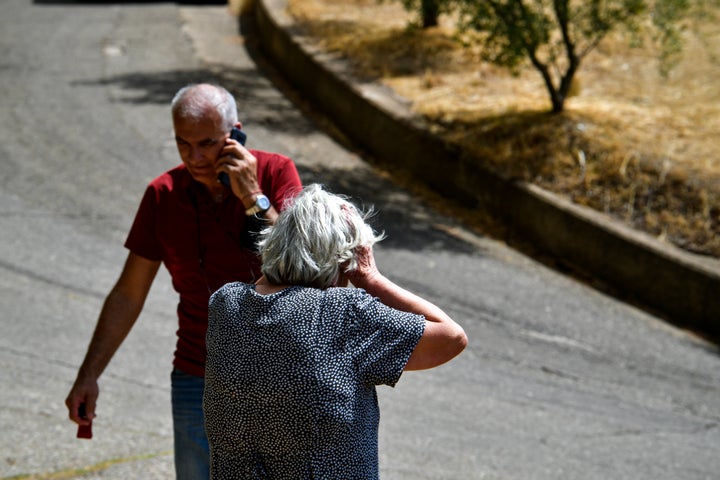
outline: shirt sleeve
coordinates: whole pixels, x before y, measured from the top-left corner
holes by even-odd
[[[357,289],[355,294],[353,326],[354,338],[352,344],[354,361],[361,377],[367,384],[394,386],[399,379],[409,358],[423,334],[425,326],[425,316],[402,311],[387,306],[361,289]]]
[[[125,247],[134,253],[150,260],[157,261],[162,260],[162,247],[157,237],[155,227],[156,223],[157,195],[156,191],[152,185],[148,186],[142,199],[137,212],[132,226],[125,243]]]
[[[271,203],[279,212],[285,209],[287,202],[298,194],[302,189],[302,184],[296,167],[294,163],[290,158],[280,154],[254,151],[252,152],[257,155],[260,154],[264,155],[263,161],[267,162],[268,174],[263,176],[261,186],[265,194],[269,196]]]

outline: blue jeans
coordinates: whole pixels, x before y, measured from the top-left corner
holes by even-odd
[[[209,457],[209,447],[205,429],[202,405],[203,404],[204,378],[190,375],[178,370],[174,369],[171,376],[171,392],[174,429],[174,452],[176,475],[177,480],[206,480],[210,478]]]

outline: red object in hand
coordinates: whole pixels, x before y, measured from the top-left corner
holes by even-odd
[[[77,438],[92,439],[92,425],[90,424],[88,425],[79,425],[77,432]],[[87,417],[85,404],[84,403],[79,406],[79,416],[84,419]]]
[[[79,425],[78,427],[77,434],[77,438],[91,439],[92,437],[92,426],[90,425]]]

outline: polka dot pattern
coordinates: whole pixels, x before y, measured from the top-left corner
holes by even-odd
[[[223,287],[211,297],[207,343],[208,351],[204,400],[206,427],[211,448],[211,473],[213,480],[232,479],[378,479],[378,433],[379,413],[375,385],[393,386],[399,379],[410,355],[423,333],[424,317],[387,307],[361,289],[337,288],[322,290],[295,286],[270,295],[256,294],[253,284],[233,283]]]

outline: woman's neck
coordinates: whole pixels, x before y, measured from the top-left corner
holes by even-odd
[[[278,292],[285,289],[289,287],[289,285],[282,285],[274,284],[268,281],[264,274],[255,284],[255,291],[260,294],[266,295]]]

